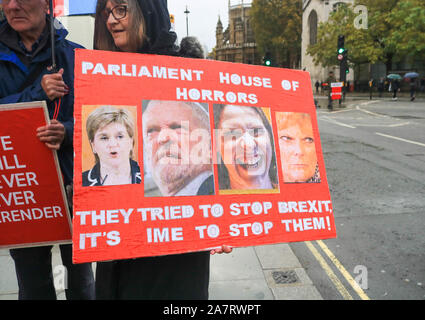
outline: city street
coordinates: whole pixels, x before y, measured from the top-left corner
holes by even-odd
[[[212,301],[209,310],[170,304],[160,316],[212,315],[231,316],[254,315],[244,312],[263,300],[348,300],[425,301],[425,0],[293,0],[271,1],[249,0],[56,0],[0,0],[0,300],[78,299],[179,300],[199,299]],[[73,244],[67,253],[63,243]],[[255,316],[266,318],[257,308]]]
[[[347,107],[328,112],[325,101],[321,100],[322,108],[317,110],[322,145],[334,210],[338,239],[291,244],[292,248],[320,293],[324,299],[405,299],[420,300],[425,299],[425,238],[423,218],[425,211],[425,103],[424,99],[411,102],[406,98],[395,101],[387,98],[379,100],[347,101]]]

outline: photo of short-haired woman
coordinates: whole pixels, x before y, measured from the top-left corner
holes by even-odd
[[[213,105],[216,139],[216,148],[218,156],[218,175],[220,194],[239,193],[239,194],[256,193],[274,193],[279,192],[275,151],[273,139],[273,134],[270,122],[263,110],[271,111],[269,109],[246,106],[224,105]]]
[[[139,165],[133,158],[135,143],[137,139],[136,134],[134,118],[128,107],[101,106],[97,108],[88,115],[86,122],[86,131],[88,140],[95,159],[94,166],[82,173],[82,182],[83,186],[103,186],[133,184],[141,184],[141,177]]]

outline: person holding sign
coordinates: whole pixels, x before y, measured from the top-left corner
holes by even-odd
[[[74,101],[73,87],[74,77],[74,49],[82,47],[65,39],[68,33],[63,27],[55,30],[55,42],[58,71],[47,69],[51,62],[51,49],[49,43],[50,35],[49,31],[48,0],[3,0],[2,4],[6,20],[0,23],[0,104],[10,104],[25,102],[46,100],[51,121],[48,125],[40,127],[34,134],[49,148],[57,151],[59,162],[63,177],[65,186],[71,186],[73,177],[73,131],[74,121],[73,117]],[[10,253],[14,261],[19,285],[19,299],[56,299],[56,293],[54,288],[51,261],[51,252],[52,246],[44,246],[20,249],[11,249]],[[72,265],[72,245],[60,245],[62,261],[67,270],[69,288],[65,290],[67,299],[94,299],[94,281],[91,264]]]
[[[96,276],[96,299],[208,299],[209,271],[209,252],[195,252],[184,254],[141,258],[97,263]],[[178,51],[175,45],[176,34],[170,31],[171,24],[166,0],[98,0],[96,9],[94,45],[95,49],[102,50],[170,55],[177,56]],[[212,252],[230,252],[231,248],[225,246]]]
[[[132,184],[141,183],[140,169],[138,163],[132,159],[133,153],[135,130],[134,121],[129,111],[125,109],[120,109],[110,106],[103,106],[94,110],[87,118],[86,127],[88,138],[95,157],[96,164],[93,168],[87,171],[83,172],[83,186],[94,186]]]
[[[283,178],[285,183],[293,183],[297,182],[304,183],[321,183],[316,152],[314,134],[310,115],[305,113],[285,112],[276,112],[279,139],[279,143],[282,166]]]
[[[178,196],[209,195],[214,194],[214,182],[211,162],[211,143],[209,117],[205,108],[198,103],[178,101],[149,101],[143,115],[143,128],[144,144],[146,155],[145,163],[148,170],[163,196]]]
[[[220,159],[218,166],[220,191],[228,189],[241,191],[242,190],[272,190],[278,187],[276,164],[272,129],[270,124],[262,109],[253,107],[225,105],[214,105],[214,114],[215,128],[218,129],[218,147]]]

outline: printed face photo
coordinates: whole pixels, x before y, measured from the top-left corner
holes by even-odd
[[[317,158],[313,128],[310,115],[305,113],[285,112],[276,112],[276,119],[278,128],[279,144],[282,166],[283,178],[285,183],[299,183],[320,182],[320,177]]]
[[[140,170],[137,161],[137,132],[135,124],[137,117],[137,112],[136,107],[104,106],[83,106],[83,123],[86,125],[83,129],[83,186],[100,186],[130,184],[136,184],[141,182]]]
[[[130,137],[125,126],[119,123],[111,123],[99,129],[95,134],[93,141],[91,141],[92,150],[99,158],[100,162],[112,167],[117,166],[128,161],[133,147],[133,138]]]
[[[207,105],[196,103],[177,101],[152,101],[143,102],[143,114],[142,118],[143,126],[144,164],[145,176],[149,175],[160,192],[156,196],[198,195],[198,184],[203,182],[204,178],[212,176],[211,145],[211,140],[208,109]]]
[[[277,185],[277,178],[273,136],[270,123],[264,112],[266,109],[242,106],[224,105],[214,105],[214,117],[217,142],[219,177],[220,189],[244,190],[255,189],[274,189]]]

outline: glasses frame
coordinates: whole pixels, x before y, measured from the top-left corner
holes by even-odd
[[[109,18],[111,12],[114,18],[114,19],[118,21],[124,19],[127,15],[128,10],[128,6],[127,5],[119,4],[121,5],[117,5],[110,10],[106,9],[104,11],[102,15],[104,19],[105,23]],[[121,17],[117,17],[115,11],[118,8],[124,8],[124,15]]]

